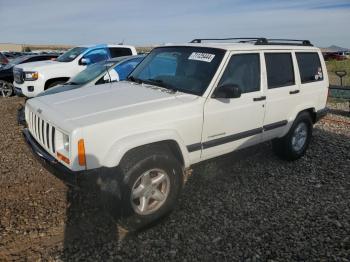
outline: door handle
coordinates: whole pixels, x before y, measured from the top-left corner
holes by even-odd
[[[294,91],[290,91],[289,94],[296,94],[300,92],[300,90],[292,90]]]
[[[259,101],[266,100],[266,96],[260,96],[262,97],[253,98],[253,101]]]

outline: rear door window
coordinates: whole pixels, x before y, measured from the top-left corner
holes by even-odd
[[[323,79],[323,74],[321,64],[318,53],[312,52],[306,53],[308,52],[297,52],[296,55],[302,84],[312,82],[318,81],[322,81]]]
[[[96,49],[91,51],[84,55],[84,58],[89,60],[88,64],[91,64],[107,60],[109,58],[108,55],[107,50],[104,48],[99,48],[101,49]]]
[[[268,88],[270,89],[284,87],[288,86],[295,85],[295,81],[293,65],[291,53],[265,53],[266,68],[267,72]]]
[[[130,48],[111,47],[110,46],[109,50],[111,57],[112,58],[116,57],[132,55],[132,52]]]
[[[117,65],[117,66],[114,67],[114,70],[118,73],[119,77],[119,81],[125,80],[129,74],[130,74],[143,58],[141,57],[139,58],[132,59]]]

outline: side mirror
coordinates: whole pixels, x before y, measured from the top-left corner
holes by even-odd
[[[85,65],[83,66],[88,65],[92,62],[91,61],[89,58],[81,58],[79,62],[79,65]]]
[[[237,85],[229,84],[225,85],[223,85],[218,87],[215,92],[214,95],[215,98],[238,98],[241,96],[242,92],[241,88]]]
[[[104,82],[106,83],[110,82],[110,79],[108,74],[105,74],[103,78]]]

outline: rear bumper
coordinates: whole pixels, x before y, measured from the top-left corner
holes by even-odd
[[[324,108],[320,110],[319,109],[316,113],[316,117],[315,122],[317,122],[326,116],[328,112],[328,108],[326,108],[328,107]]]

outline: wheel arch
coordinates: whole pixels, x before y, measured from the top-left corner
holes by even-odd
[[[151,132],[125,137],[113,143],[106,155],[103,159],[101,164],[108,167],[113,167],[118,166],[121,160],[129,153],[133,150],[147,146],[147,147],[158,146],[163,146],[170,150],[179,161],[185,167],[190,167],[190,161],[187,149],[184,143],[180,137],[175,131],[169,130],[164,130],[155,133]]]
[[[65,82],[69,80],[69,77],[55,77],[57,78],[53,78],[46,80],[44,88],[44,90],[47,90],[50,84],[51,84],[58,81],[65,81]]]
[[[284,131],[279,137],[283,137],[284,136],[288,133],[294,122],[297,117],[303,112],[308,112],[313,122],[313,124],[316,123],[316,110],[315,106],[311,105],[300,105],[300,106],[296,108],[296,109],[290,116],[287,121],[288,121],[287,126]]]

